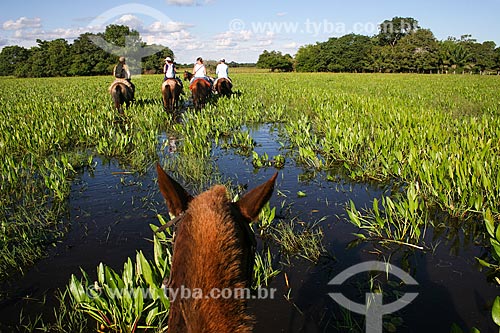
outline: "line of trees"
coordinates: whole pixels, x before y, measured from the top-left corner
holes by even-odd
[[[38,45],[28,49],[20,46],[5,46],[0,53],[0,76],[14,75],[18,77],[80,76],[99,75],[109,75],[116,64],[120,55],[129,56],[136,55],[147,46],[151,50],[158,50],[154,54],[142,57],[141,68],[135,68],[135,72],[161,73],[164,58],[168,56],[173,58],[174,54],[168,47],[156,45],[148,45],[142,41],[140,35],[137,31],[122,25],[108,25],[103,33],[82,33],[71,45],[64,39],[56,39],[51,41],[37,40]],[[117,52],[110,52],[97,44],[95,38],[123,50],[123,54],[117,55]],[[129,64],[132,68],[140,64]],[[136,56],[128,59],[138,58]]]
[[[259,58],[257,66],[274,70],[289,71],[291,65],[296,71],[305,72],[402,72],[425,73],[500,73],[500,49],[491,41],[479,43],[469,35],[463,35],[458,39],[451,37],[443,41],[438,41],[431,30],[419,27],[418,21],[412,18],[395,17],[380,24],[378,34],[372,37],[354,34],[350,34],[337,38],[331,38],[326,41],[300,47],[294,58],[275,51],[264,51]]]

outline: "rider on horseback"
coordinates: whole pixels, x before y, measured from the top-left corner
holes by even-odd
[[[213,83],[213,79],[207,76],[207,73],[205,65],[203,64],[203,60],[200,56],[196,60],[196,64],[194,65],[192,73],[195,76],[191,79],[190,83],[191,83],[197,78],[202,78],[206,80],[212,87]]]
[[[163,70],[164,74],[164,80],[162,81],[166,81],[168,79],[175,79],[181,87],[182,88],[183,87],[182,82],[180,78],[176,77],[176,69],[175,65],[170,57],[166,57],[165,60],[165,64]]]
[[[126,61],[125,57],[121,56],[119,59],[119,63],[114,67],[113,71],[113,75],[116,79],[120,79],[125,80],[125,81],[130,88],[135,92],[135,86],[131,81],[131,74],[128,65],[126,65],[125,61]]]
[[[214,82],[214,88],[216,85],[218,80],[222,78],[223,78],[227,79],[232,85],[232,80],[229,78],[228,73],[228,66],[225,62],[225,58],[221,58],[218,65],[217,64],[216,71],[217,78]]]

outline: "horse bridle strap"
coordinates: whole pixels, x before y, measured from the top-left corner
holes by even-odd
[[[172,226],[176,225],[182,218],[184,214],[184,213],[179,214],[179,215],[172,219],[168,222],[158,228],[155,232],[156,233],[161,232]]]

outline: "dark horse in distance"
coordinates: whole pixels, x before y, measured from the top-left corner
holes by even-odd
[[[174,112],[178,107],[180,95],[182,91],[182,87],[176,79],[170,78],[163,82],[161,88],[163,100],[163,106],[165,111],[170,112]]]
[[[127,80],[123,79],[116,79],[109,88],[110,93],[114,102],[114,105],[121,115],[123,115],[123,104],[125,103],[127,109],[134,100],[134,90],[131,84]]]
[[[193,102],[195,109],[199,110],[203,107],[211,93],[212,89],[211,90],[211,85],[206,79],[202,78],[195,78],[190,84],[189,89],[191,90]],[[184,73],[184,79],[190,82],[193,77],[193,74],[186,71]]]
[[[176,231],[170,275],[167,287],[171,304],[168,322],[168,333],[250,333],[252,329],[252,318],[246,311],[248,295],[235,293],[248,293],[252,281],[256,241],[249,224],[257,218],[261,209],[271,197],[277,176],[277,172],[266,182],[253,189],[236,202],[231,201],[224,186],[218,185],[195,197],[191,196],[183,187],[165,173],[157,163],[158,183],[162,194],[167,204],[170,214],[175,215]],[[182,288],[192,291],[200,291],[202,297],[178,297]],[[219,297],[210,293],[217,290],[233,292],[232,297]]]
[[[231,97],[232,93],[232,84],[230,80],[226,78],[218,78],[215,84],[215,89],[217,92],[219,96]]]

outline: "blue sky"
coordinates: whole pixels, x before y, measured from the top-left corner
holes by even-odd
[[[65,38],[71,41],[83,32],[102,32],[107,24],[126,24],[139,31],[145,42],[165,45],[172,49],[178,63],[191,63],[198,55],[208,60],[224,57],[229,61],[246,62],[255,62],[264,49],[277,50],[294,55],[300,46],[326,40],[330,37],[338,37],[351,32],[371,36],[377,33],[377,27],[383,20],[395,17],[412,17],[418,20],[420,26],[431,30],[440,41],[450,36],[459,37],[464,34],[470,34],[480,42],[491,40],[500,46],[500,20],[497,16],[500,11],[500,0],[468,1],[463,0],[425,1],[314,1],[257,0],[242,2],[223,0],[151,0],[131,2],[110,0],[59,1],[21,0],[1,0],[0,5],[0,47],[11,45],[31,46],[36,45],[36,39],[49,40],[57,38]]]

